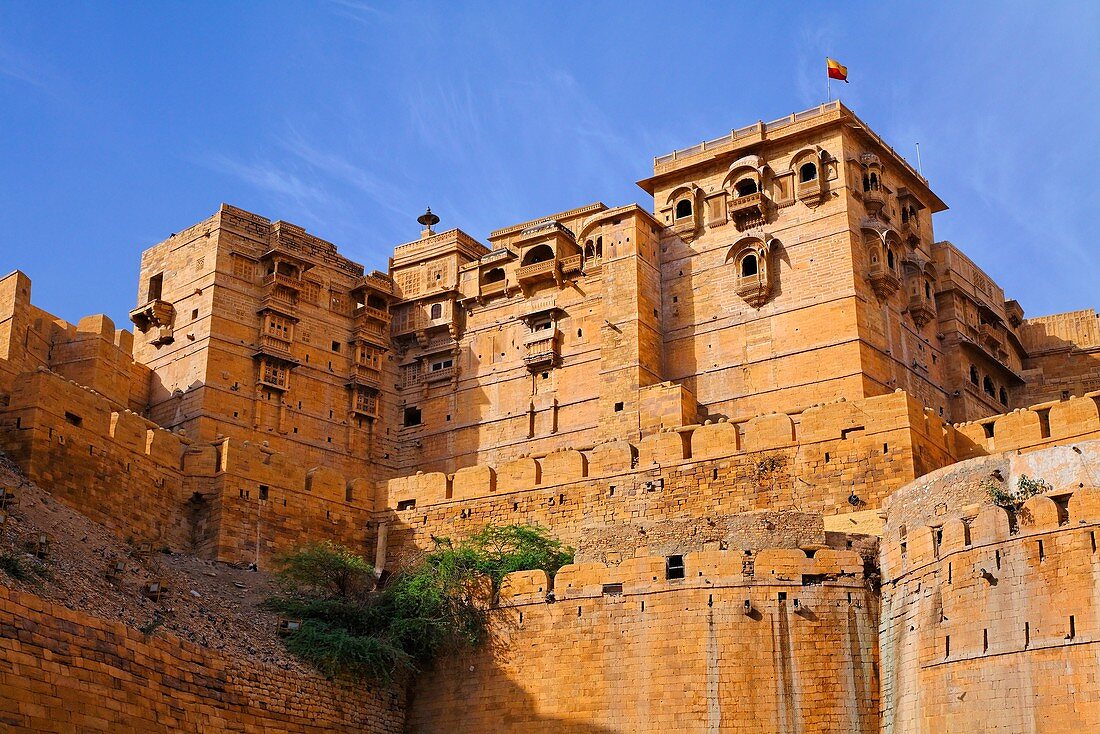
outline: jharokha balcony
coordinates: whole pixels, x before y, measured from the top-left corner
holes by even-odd
[[[130,320],[141,333],[147,333],[151,328],[156,330],[155,338],[150,342],[155,346],[169,344],[174,341],[173,330],[173,324],[175,313],[174,306],[169,302],[158,298],[149,301],[129,313]]]
[[[261,334],[259,348],[259,353],[274,356],[287,361],[297,362],[292,356],[291,351],[291,342],[287,339],[270,334]]]
[[[886,299],[900,288],[901,284],[900,278],[894,270],[885,266],[881,262],[875,264],[870,267],[866,276],[876,295],[880,299]]]
[[[352,365],[351,383],[378,388],[382,380],[382,374],[380,369],[371,365],[359,364]]]
[[[766,210],[766,202],[762,193],[758,191],[731,199],[728,206],[729,213],[739,230],[763,224]]]
[[[261,282],[261,286],[268,287],[279,286],[291,289],[295,291],[300,291],[303,286],[300,276],[276,272],[265,274]]]
[[[550,329],[536,332],[528,336],[525,340],[523,361],[529,369],[534,370],[554,366],[560,357],[558,335],[556,330]]]
[[[559,261],[555,259],[550,259],[543,261],[520,267],[517,272],[517,280],[521,283],[527,283],[542,280],[556,278],[559,266]]]
[[[936,312],[934,303],[932,298],[927,297],[922,293],[915,293],[910,295],[908,310],[910,316],[918,328],[922,328],[927,323],[936,318]]]

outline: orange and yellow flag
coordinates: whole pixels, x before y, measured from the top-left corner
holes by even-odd
[[[847,75],[847,67],[841,64],[835,60],[827,57],[827,62],[828,78],[835,79],[848,83]]]

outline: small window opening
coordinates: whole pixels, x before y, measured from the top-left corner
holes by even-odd
[[[741,262],[741,275],[745,277],[757,275],[759,271],[757,256],[754,254],[749,254],[744,257]]]
[[[950,635],[945,635],[945,658],[950,657]]]
[[[431,306],[430,315],[431,320],[437,320],[442,318],[442,304],[436,303]]]
[[[986,438],[994,438],[994,426],[993,422],[988,422],[981,425]]]
[[[1029,622],[1025,622],[1024,635],[1024,648],[1027,649],[1030,644],[1030,626]]]
[[[403,418],[403,425],[407,427],[412,426],[420,425],[422,421],[422,414],[420,409],[414,406],[409,406],[404,409]]]
[[[999,549],[995,551],[995,564],[997,569],[1000,570],[1001,568],[1001,553]]]
[[[983,653],[988,651],[989,644],[988,643],[988,630],[983,628]]]
[[[975,365],[971,364],[969,368],[969,378],[972,384],[977,385],[979,384],[979,378],[978,371]]]
[[[406,499],[398,502],[397,506],[397,510],[401,511],[413,509],[416,507],[416,499]]]
[[[1002,386],[999,390],[999,402],[1003,405],[1008,406],[1008,397],[1006,389]]]
[[[269,487],[265,485],[260,485],[259,490],[259,499],[264,501],[268,500],[269,494]]]
[[[163,273],[158,274],[150,277],[148,284],[148,301],[159,300],[162,298],[163,277]]]
[[[1072,614],[1069,618],[1069,630],[1066,639],[1074,639],[1076,635],[1075,622],[1075,618]]]
[[[983,380],[983,391],[991,397],[995,397],[996,393],[994,384],[990,376],[987,375]]]
[[[816,180],[818,174],[816,164],[809,162],[802,165],[799,170],[800,182],[805,183]]]
[[[692,202],[688,199],[683,199],[676,203],[675,215],[676,219],[686,218],[692,216]]]
[[[1041,562],[1045,559],[1045,555],[1044,544],[1043,540],[1037,540],[1038,550],[1038,557]]]
[[[67,422],[75,426],[81,426],[82,422],[82,418],[78,415],[67,411],[65,413],[65,418]]]
[[[331,348],[333,352],[339,353],[341,349],[341,344],[337,341],[332,341]]]
[[[620,412],[624,410],[624,403],[622,402],[616,402],[614,405],[614,411],[616,412]]]
[[[778,593],[778,601],[781,602],[785,602],[787,599],[787,592],[781,591],[779,592]]]
[[[666,557],[666,579],[670,580],[681,579],[685,578],[685,571],[683,555],[671,555]]]
[[[621,596],[623,593],[623,583],[615,583],[613,584],[602,584],[602,594],[606,596]]]
[[[198,309],[194,309],[192,310],[191,319],[193,320],[197,320],[199,315],[199,311]]]
[[[735,186],[735,190],[739,198],[757,193],[758,189],[757,183],[754,179],[749,178],[739,181]]]

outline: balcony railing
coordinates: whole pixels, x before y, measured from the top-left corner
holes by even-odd
[[[553,330],[545,330],[528,336],[524,345],[524,355],[523,359],[526,366],[532,369],[545,366],[551,366],[556,363],[560,355],[558,345],[557,333]]]
[[[559,263],[557,259],[553,259],[536,263],[519,268],[517,272],[517,279],[521,282],[540,280],[556,276],[559,267]]]
[[[364,305],[356,308],[353,314],[357,322],[363,320],[373,319],[379,321],[387,323],[391,322],[391,316],[388,311]]]
[[[729,205],[729,212],[735,216],[742,215],[761,214],[764,204],[763,194],[760,192],[749,194],[732,199]]]
[[[382,378],[382,374],[380,369],[371,365],[359,364],[354,364],[352,370],[352,377],[355,382],[376,387],[380,385]]]
[[[896,272],[885,266],[881,262],[870,267],[866,276],[877,296],[881,299],[885,299],[897,291],[900,287],[901,283],[900,278]]]
[[[737,277],[736,291],[738,295],[754,308],[758,308],[765,303],[770,292],[770,284],[766,277],[761,274]]]
[[[581,271],[583,259],[581,254],[561,258],[561,266],[562,272],[566,274],[577,273]]]
[[[500,295],[505,293],[507,288],[506,280],[500,280],[498,281],[482,283],[480,285],[480,296],[484,298]]]
[[[819,198],[822,193],[821,177],[819,176],[810,181],[802,182],[798,182],[796,186],[796,195],[799,200],[811,200]]]
[[[291,354],[291,342],[287,339],[270,334],[261,334],[260,347],[262,351],[274,353],[289,357]]]
[[[440,368],[435,370],[430,369],[422,373],[421,378],[423,382],[435,382],[448,381],[454,378],[457,374],[456,369],[452,364],[452,366]]]
[[[297,291],[302,289],[303,284],[299,276],[294,276],[281,273],[276,272],[265,275],[261,282],[264,287],[273,286],[282,286]]]
[[[862,195],[865,207],[873,214],[878,212],[885,206],[886,200],[886,192],[880,187],[864,191]]]
[[[923,293],[912,293],[909,298],[908,311],[915,324],[920,328],[936,317],[936,312],[934,302],[931,298],[926,297]]]

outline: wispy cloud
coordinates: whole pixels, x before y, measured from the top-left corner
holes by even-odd
[[[387,20],[393,17],[391,13],[360,0],[327,0],[335,15],[367,25],[376,25],[378,20]]]

